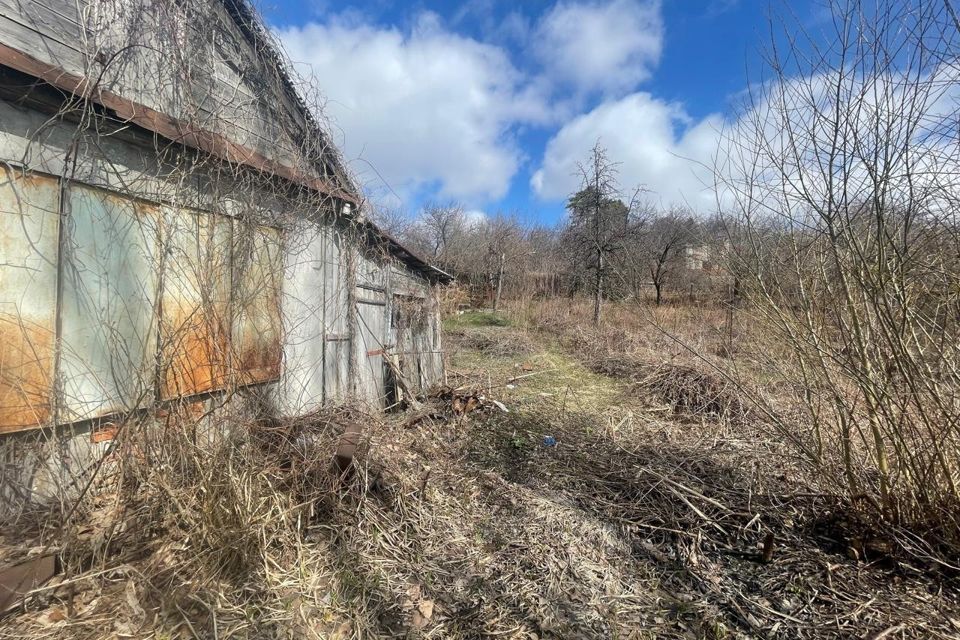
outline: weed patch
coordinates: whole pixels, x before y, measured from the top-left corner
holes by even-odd
[[[465,328],[488,327],[506,327],[512,325],[509,319],[506,315],[497,313],[480,311],[468,311],[456,315],[452,315],[444,319],[443,325],[446,330],[453,330]]]

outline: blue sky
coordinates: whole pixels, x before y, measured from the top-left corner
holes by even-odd
[[[706,168],[715,153],[719,133],[734,116],[737,101],[747,86],[747,73],[761,68],[758,50],[768,38],[769,0],[589,0],[508,2],[501,0],[468,0],[464,2],[416,2],[402,6],[383,0],[348,2],[265,0],[259,6],[298,69],[326,99],[323,111],[335,138],[373,201],[415,212],[425,201],[461,201],[469,211],[513,211],[526,220],[550,223],[562,217],[564,197],[577,188],[576,165],[598,138],[619,164],[622,187],[645,186],[650,199],[664,206],[683,203],[707,213],[712,205]],[[790,19],[808,27],[819,13],[814,5],[802,9],[794,2]]]

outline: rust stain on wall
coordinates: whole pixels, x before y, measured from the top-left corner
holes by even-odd
[[[249,384],[273,380],[279,377],[281,372],[280,341],[276,340],[268,344],[261,344],[253,345],[249,348],[242,350],[239,365],[240,384]]]
[[[226,388],[229,371],[230,310],[229,303],[231,280],[230,265],[231,223],[227,218],[185,209],[166,211],[169,242],[161,314],[161,398],[167,399]]]
[[[57,269],[59,189],[57,179],[29,174],[0,166],[0,433],[36,428],[50,421],[53,395]]]
[[[244,230],[238,241],[234,257],[238,272],[235,303],[234,329],[232,335],[234,353],[233,364],[239,384],[249,384],[274,380],[280,377],[282,353],[281,277],[282,273],[281,239],[278,230],[267,227],[252,227]]]
[[[205,392],[225,387],[228,376],[228,334],[226,323],[214,314],[205,314],[198,308],[189,313],[169,313],[164,315],[161,358],[162,365],[161,380],[161,396],[166,399]]]
[[[54,333],[48,329],[21,325],[16,317],[0,316],[0,386],[0,433],[31,429],[48,422],[51,416],[52,398]]]

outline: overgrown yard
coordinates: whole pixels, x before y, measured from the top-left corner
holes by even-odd
[[[960,632],[960,604],[955,576],[896,550],[882,534],[859,524],[854,510],[821,492],[781,442],[769,436],[721,382],[668,349],[626,349],[621,340],[532,320],[522,329],[499,315],[458,315],[447,321],[449,387],[417,408],[381,419],[343,412],[286,425],[255,426],[215,465],[231,473],[162,487],[152,477],[109,502],[112,533],[68,580],[38,593],[0,631],[5,637],[402,637],[519,638],[956,637]],[[359,471],[340,489],[327,468],[328,457],[299,454],[290,442],[312,441],[316,452],[330,452],[343,421],[360,419],[366,426]],[[92,546],[74,542],[72,557],[79,558]],[[152,530],[132,525],[149,513]],[[185,520],[184,508],[206,514]],[[102,510],[91,509],[82,528]],[[239,449],[258,452],[234,458]]]

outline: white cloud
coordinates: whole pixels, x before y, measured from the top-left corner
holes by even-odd
[[[925,208],[955,215],[955,203],[960,196],[960,150],[955,144],[957,106],[960,102],[959,69],[947,64],[931,69],[888,70],[868,75],[833,71],[772,82],[753,89],[750,106],[731,122],[723,141],[719,172],[724,177],[726,196],[736,198],[741,206],[778,215],[796,216],[814,203],[839,203],[843,206],[856,206],[873,200],[879,188],[886,206],[908,209]],[[837,103],[843,116],[837,123]]]
[[[470,226],[480,224],[488,220],[489,217],[485,211],[477,209],[472,209],[464,211],[464,216]]]
[[[665,204],[686,203],[701,211],[713,209],[715,197],[710,187],[712,181],[710,165],[717,148],[724,122],[721,116],[713,115],[699,121],[693,121],[681,106],[659,100],[647,93],[639,92],[614,101],[608,101],[565,124],[547,144],[542,164],[531,180],[531,186],[540,197],[547,199],[563,199],[581,187],[576,163],[584,160],[597,140],[606,148],[612,161],[618,162],[620,183],[626,188],[642,185],[651,191],[651,196]]]
[[[449,197],[475,201],[494,200],[504,195],[524,156],[512,138],[513,127],[527,123],[544,123],[552,117],[543,91],[514,67],[505,50],[446,31],[436,14],[423,13],[409,32],[372,26],[359,21],[334,20],[325,24],[313,23],[277,32],[294,63],[305,63],[324,95],[331,97],[324,111],[342,132],[341,147],[364,183],[375,189],[382,180],[394,190],[406,195],[427,189],[436,197]]]
[[[601,91],[608,94],[619,91],[630,91],[639,83],[649,78],[660,57],[663,45],[663,25],[659,0],[613,0],[605,3],[589,2],[562,2],[553,7],[539,22],[534,37],[534,51],[552,79],[579,92]]]
[[[491,37],[498,42],[528,41],[533,59],[521,70],[511,59],[507,48],[456,34],[433,12],[419,13],[410,29],[373,25],[357,12],[342,13],[323,22],[282,29],[277,34],[300,72],[309,77],[329,100],[323,110],[332,122],[335,140],[373,199],[415,201],[425,198],[458,199],[478,207],[503,197],[526,157],[515,136],[527,126],[554,126],[594,95],[612,100],[648,78],[659,61],[664,40],[660,0],[561,1],[533,22],[514,10],[498,25],[490,25]],[[622,155],[613,145],[623,140],[622,129],[609,119],[637,110],[637,93],[617,102],[607,103],[567,123],[552,139],[533,185],[542,197],[565,197],[571,166],[588,149],[597,135],[605,137],[614,157]],[[702,132],[691,131],[680,144],[670,135],[681,116],[677,109],[646,96],[647,109],[630,114],[641,135],[640,145],[670,167],[661,170],[670,175],[679,163],[665,159],[670,152],[696,145]],[[472,0],[459,18],[483,10],[489,0]],[[651,118],[660,129],[656,139],[645,136]],[[645,178],[661,171],[655,167],[637,174]]]

